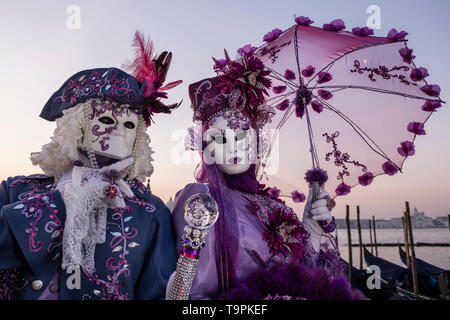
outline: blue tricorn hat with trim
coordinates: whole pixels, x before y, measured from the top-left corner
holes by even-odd
[[[92,98],[106,99],[133,106],[141,111],[148,127],[151,123],[151,116],[155,113],[170,113],[182,103],[166,105],[159,100],[167,97],[166,91],[180,84],[181,80],[175,81],[163,86],[170,64],[172,56],[170,52],[165,51],[153,58],[153,46],[150,40],[146,41],[142,33],[136,32],[133,44],[136,49],[135,60],[127,67],[133,71],[134,76],[118,68],[99,68],[84,70],[75,74],[66,81],[59,90],[55,92],[47,102],[39,116],[51,122],[63,115],[63,111]]]
[[[59,90],[54,93],[44,106],[40,116],[46,120],[53,121],[63,115],[63,111],[92,98],[96,98],[113,100],[123,104],[138,105],[142,105],[145,99],[142,95],[145,87],[144,83],[139,83],[135,77],[117,68],[95,68],[97,69],[84,70],[77,73],[71,77],[63,84]]]

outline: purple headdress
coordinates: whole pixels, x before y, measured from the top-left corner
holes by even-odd
[[[225,50],[225,55],[226,59],[217,60],[213,58],[215,62],[214,68],[218,75],[217,77],[202,80],[189,86],[189,93],[194,113],[194,121],[200,121],[208,128],[217,116],[222,115],[226,117],[230,128],[261,128],[268,122],[275,113],[273,109],[264,105],[265,101],[265,96],[268,95],[267,89],[271,88],[271,82],[267,76],[271,73],[265,67],[261,60],[251,54],[249,55],[244,55],[238,60],[232,61]]]

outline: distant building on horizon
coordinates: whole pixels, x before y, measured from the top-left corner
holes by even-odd
[[[448,216],[440,216],[435,218],[427,217],[423,211],[420,212],[415,206],[413,211],[411,214],[411,223],[413,228],[449,228],[449,220]],[[401,216],[389,219],[375,219],[375,227],[378,229],[384,229],[403,228]],[[337,228],[346,229],[346,223],[345,219],[336,219],[336,224]],[[360,219],[361,228],[365,229],[369,228],[369,219]],[[350,219],[350,228],[357,228],[357,219]]]
[[[436,227],[436,226],[433,219],[429,217],[426,217],[424,212],[419,212],[417,208],[415,206],[414,209],[411,215],[411,223],[413,228],[432,228]]]

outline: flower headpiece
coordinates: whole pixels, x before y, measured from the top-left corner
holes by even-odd
[[[96,98],[105,99],[118,102],[122,104],[127,104],[141,112],[148,127],[151,123],[151,116],[155,113],[169,113],[180,104],[166,105],[159,100],[168,96],[165,91],[181,84],[181,79],[163,86],[170,65],[172,54],[166,51],[157,56],[153,57],[153,43],[149,40],[145,40],[142,32],[136,32],[132,46],[135,48],[135,56],[132,62],[127,63],[124,67],[132,71],[133,76],[117,68],[98,68],[80,71],[67,80],[52,96],[45,105],[40,116],[46,120],[53,121],[62,116],[63,111],[89,99]]]
[[[275,113],[272,108],[264,105],[265,101],[265,96],[268,95],[267,89],[271,88],[271,82],[267,76],[271,73],[265,67],[261,60],[254,56],[252,52],[248,54],[243,54],[239,60],[232,61],[225,50],[225,59],[218,60],[213,58],[215,63],[214,68],[218,75],[217,77],[202,80],[189,86],[189,92],[194,112],[194,121],[201,121],[209,126],[214,119],[221,115],[226,116],[230,128],[245,127],[261,128],[268,122]]]

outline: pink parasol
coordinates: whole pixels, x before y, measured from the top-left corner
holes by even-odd
[[[306,177],[311,186],[315,180],[322,185],[328,175],[327,190],[332,198],[348,194],[356,185],[369,186],[376,176],[384,174],[393,175],[402,171],[404,161],[415,153],[414,142],[416,136],[425,134],[424,124],[434,111],[444,103],[439,97],[440,86],[429,84],[425,79],[428,75],[427,69],[415,66],[413,50],[407,47],[406,32],[392,29],[386,37],[375,37],[369,28],[354,28],[351,32],[343,31],[345,27],[343,20],[335,20],[321,28],[310,26],[312,22],[308,17],[296,17],[296,25],[284,31],[275,28],[264,36],[265,44],[258,48],[248,45],[238,50],[240,56],[255,54],[271,72],[272,90],[267,100],[267,104],[276,108],[277,112],[271,123],[266,126],[272,139],[259,171],[262,182],[277,186],[285,194],[291,193],[295,202],[304,201],[304,196],[299,193],[305,173],[312,166],[315,170],[309,171]]]

